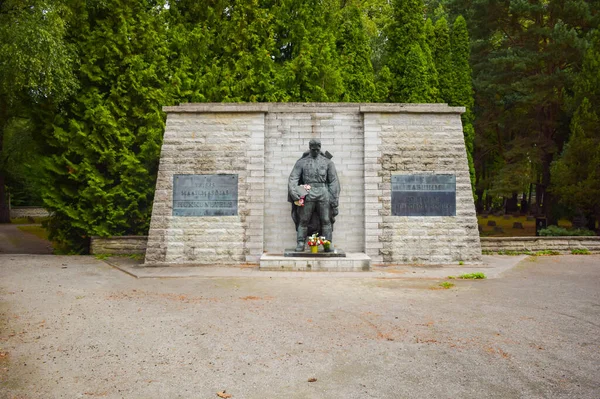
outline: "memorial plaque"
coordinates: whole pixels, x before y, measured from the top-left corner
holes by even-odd
[[[237,215],[238,185],[238,176],[234,174],[216,174],[214,175],[174,175],[173,180],[173,216],[228,216]]]
[[[456,216],[456,179],[455,175],[441,175],[392,175],[392,216]]]

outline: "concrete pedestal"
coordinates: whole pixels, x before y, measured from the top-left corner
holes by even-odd
[[[346,253],[346,257],[301,256],[297,257],[267,254],[263,254],[260,259],[260,270],[271,271],[327,271],[331,272],[338,271],[371,271],[371,258],[363,253]]]

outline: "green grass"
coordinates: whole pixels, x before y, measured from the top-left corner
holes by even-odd
[[[449,289],[455,286],[455,284],[450,282],[443,282],[438,285],[444,289]]]
[[[516,256],[524,254],[528,255],[532,255],[534,253],[527,251],[516,251],[512,250],[496,251],[482,250],[482,254],[485,255],[501,255]]]
[[[549,256],[560,255],[560,252],[552,250],[541,250],[543,251],[538,251],[533,254],[535,256]]]
[[[24,218],[12,218],[11,221],[12,224],[32,224],[32,222],[26,217],[22,217]],[[40,224],[50,219],[48,218],[50,217],[33,217],[33,224]]]
[[[571,250],[571,254],[576,255],[590,255],[591,253],[588,249],[584,248],[580,249],[573,249]]]
[[[486,219],[481,215],[477,216],[478,223],[482,228],[483,230],[480,234],[481,237],[512,237],[535,236],[535,219],[528,222],[526,216],[511,217],[510,219],[504,219],[504,216],[497,216],[489,215]],[[495,232],[493,226],[487,226],[487,222],[491,220],[496,222],[496,227],[501,227],[505,232]],[[572,225],[570,221],[562,219],[558,223],[560,227],[570,228]],[[519,222],[523,224],[524,229],[515,229],[512,227],[514,222]]]
[[[475,273],[463,274],[458,277],[460,279],[486,279],[486,277],[484,273],[480,272],[473,272]]]

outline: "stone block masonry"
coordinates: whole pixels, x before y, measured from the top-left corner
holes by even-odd
[[[264,172],[264,112],[203,112],[197,113],[169,112],[162,148],[145,263],[166,264],[237,264],[249,261],[257,261],[261,254],[263,245],[264,183],[260,181]],[[183,217],[173,216],[173,176],[182,174],[212,175],[217,174],[238,174],[238,214],[234,216]]]
[[[339,206],[340,213],[337,217],[333,233],[334,241],[338,247],[350,252],[364,252],[364,203],[363,150],[362,117],[361,113],[341,110],[337,112],[320,112],[316,109],[312,112],[269,112],[266,117],[264,185],[265,184],[264,250],[269,253],[282,253],[282,243],[290,247],[295,247],[296,233],[291,218],[291,205],[287,200],[288,193],[287,186],[288,178],[296,161],[308,150],[309,141],[314,138],[320,138],[322,145],[322,151],[327,151],[333,155],[332,160],[335,164],[341,187]]]
[[[92,236],[91,239],[90,250],[90,254],[95,255],[105,254],[108,255],[120,255],[143,254],[146,252],[147,244],[147,237],[143,236],[130,236],[104,237]]]
[[[309,141],[315,137],[322,141],[322,150],[331,152],[341,182],[340,211],[334,226],[334,244],[347,252],[365,253],[376,263],[435,263],[478,262],[481,255],[460,116],[464,108],[435,104],[254,103],[250,104],[187,104],[164,108],[168,115],[162,150],[146,256],[146,264],[225,264],[258,263],[263,253],[276,255],[295,245],[295,234],[290,205],[287,201],[287,180],[294,164],[308,148]],[[391,177],[393,173],[410,174],[454,174],[456,178],[456,216],[432,217],[401,217],[391,215]],[[173,177],[182,174],[210,175],[233,174],[238,176],[238,213],[233,216],[173,216]]]
[[[600,237],[593,237],[484,237],[480,238],[482,251],[493,253],[518,252],[518,253],[529,252],[546,251],[550,250],[568,254],[573,250],[587,250],[593,253],[600,253]],[[124,236],[122,237],[92,237],[91,242],[91,254],[144,254],[146,250],[147,236]],[[269,255],[264,255],[261,259],[261,264],[265,261],[273,259],[286,261],[283,256]],[[280,270],[282,264],[278,263],[275,269]],[[336,259],[343,266],[345,265],[343,260]],[[268,266],[270,262],[265,262]],[[356,270],[355,266],[352,270]]]
[[[429,113],[392,112],[384,107],[371,106],[364,109],[364,114],[365,148],[365,193],[369,206],[365,216],[366,236],[366,253],[377,263],[452,263],[459,262],[472,263],[481,261],[481,250],[460,116],[460,112],[450,113],[439,112],[445,110],[437,105],[432,105]],[[391,180],[393,174],[451,174],[456,176],[456,216],[393,216],[391,210]]]
[[[10,219],[16,218],[39,217],[47,217],[51,214],[45,209],[41,207],[25,206],[19,207],[11,207],[10,212]]]

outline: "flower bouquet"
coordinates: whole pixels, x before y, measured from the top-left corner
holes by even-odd
[[[312,254],[313,253],[317,253],[318,251],[318,247],[319,245],[323,245],[325,251],[329,251],[330,246],[331,242],[324,237],[322,236],[318,236],[318,233],[315,233],[308,238],[308,245],[311,249]]]
[[[305,197],[307,196],[311,188],[311,186],[307,184],[303,184],[305,185],[299,185],[296,190],[300,197],[298,200],[294,201],[294,204],[298,206],[304,206],[305,201]]]
[[[307,243],[310,248],[312,253],[317,253],[318,251],[318,246],[321,245],[321,237],[318,236],[318,233],[315,233],[308,238],[308,243]]]

